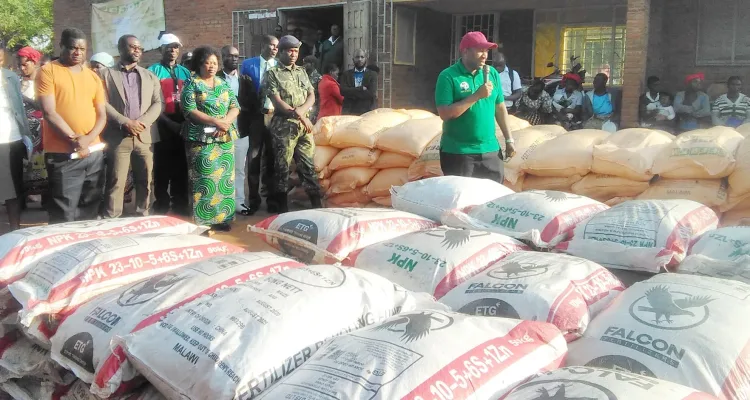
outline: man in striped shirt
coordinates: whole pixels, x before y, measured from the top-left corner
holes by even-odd
[[[715,126],[737,127],[745,123],[750,115],[750,98],[741,93],[742,85],[741,77],[733,76],[728,79],[727,85],[728,89],[728,93],[721,96],[712,104],[712,119]]]

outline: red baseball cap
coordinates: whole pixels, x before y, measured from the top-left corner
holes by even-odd
[[[476,31],[468,32],[462,39],[460,43],[459,50],[462,51],[466,49],[472,48],[483,49],[494,49],[498,48],[498,44],[489,42],[483,33]]]

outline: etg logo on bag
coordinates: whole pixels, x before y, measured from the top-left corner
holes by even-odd
[[[709,303],[716,299],[706,296],[695,296],[685,292],[671,291],[667,285],[661,285],[649,289],[643,296],[630,305],[630,315],[639,322],[651,327],[664,330],[681,330],[693,328],[702,324],[709,318]]]

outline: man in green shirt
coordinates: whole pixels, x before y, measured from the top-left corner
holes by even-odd
[[[457,63],[442,71],[437,80],[435,98],[439,115],[444,120],[440,157],[443,174],[492,179],[502,184],[504,178],[502,150],[495,135],[495,120],[499,126],[506,141],[506,157],[511,157],[516,153],[506,120],[508,115],[498,72],[493,68],[484,69],[489,50],[497,48],[497,44],[489,42],[481,32],[469,32],[462,39],[460,46],[461,57]]]

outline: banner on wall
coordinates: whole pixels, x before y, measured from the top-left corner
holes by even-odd
[[[131,34],[137,36],[146,51],[155,49],[159,47],[159,34],[166,29],[164,7],[163,0],[114,0],[103,3],[92,3],[92,34],[91,41],[93,53],[106,52],[114,56],[118,55],[117,42],[122,35]]]

